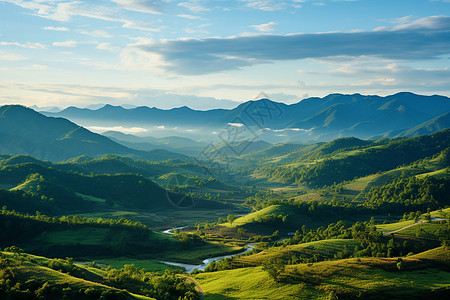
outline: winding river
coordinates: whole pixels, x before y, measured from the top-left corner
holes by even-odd
[[[253,250],[253,244],[247,244],[247,249],[241,252],[235,254],[222,256],[213,257],[207,258],[203,260],[202,264],[195,265],[166,261],[160,261],[163,263],[170,265],[177,266],[185,268],[186,272],[186,273],[190,273],[195,270],[205,270],[205,269],[210,262],[215,261],[219,261],[223,259],[231,257],[245,253],[250,251]]]
[[[241,252],[235,254],[220,256],[212,257],[204,259],[202,263],[197,265],[187,264],[175,262],[165,261],[160,261],[163,263],[184,268],[186,271],[186,273],[190,273],[195,270],[205,270],[205,269],[210,262],[214,261],[218,261],[222,260],[226,258],[233,257],[237,255],[243,254],[252,250],[253,250],[253,244],[247,244],[247,249]],[[173,230],[185,228],[186,227],[175,227],[177,228],[173,228],[163,231],[162,232],[162,233],[169,234],[173,234]]]
[[[160,233],[166,234],[173,235],[174,235],[174,232],[172,232],[178,229],[179,230],[186,228],[188,226],[182,226],[180,227],[176,227],[165,230]]]

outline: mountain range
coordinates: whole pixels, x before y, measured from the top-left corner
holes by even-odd
[[[188,158],[184,155],[160,149],[148,151],[143,151],[132,149],[115,142],[104,136],[90,131],[66,119],[62,118],[47,117],[31,109],[18,105],[5,105],[0,108],[0,153],[15,154],[28,154],[40,159],[55,161],[59,161],[82,155],[86,155],[96,157],[106,154],[115,154],[129,156],[136,158],[152,160],[154,161],[181,158]]]
[[[230,124],[242,124],[260,138],[270,143],[289,142],[329,141],[338,137],[353,136],[360,138],[410,136],[421,134],[428,134],[450,126],[450,98],[438,95],[426,96],[403,92],[384,97],[356,94],[351,95],[331,94],[322,98],[312,97],[290,105],[265,99],[246,102],[232,109],[217,109],[204,111],[194,110],[184,106],[168,110],[146,107],[145,106],[127,109],[120,106],[106,105],[96,110],[70,107],[58,112],[45,112],[46,116],[63,117],[83,126],[130,127],[138,126],[148,131],[149,134],[155,134],[155,128],[170,130],[170,135],[208,138],[209,140],[222,131],[227,131]]]
[[[95,110],[70,107],[59,112],[38,113],[30,108],[16,105],[7,105],[0,107],[0,153],[17,154],[28,154],[43,160],[59,161],[82,155],[97,157],[107,154],[114,154],[155,161],[171,159],[187,159],[187,155],[199,155],[213,140],[216,148],[228,155],[242,155],[253,151],[262,150],[276,143],[301,143],[327,141],[342,137],[353,136],[361,139],[389,137],[407,137],[428,134],[450,127],[450,98],[442,96],[425,96],[408,93],[399,93],[394,95],[384,97],[374,96],[332,94],[322,98],[311,98],[289,105],[265,99],[246,102],[230,110],[221,109],[200,111],[184,107],[168,110],[145,107],[129,108],[107,105]],[[138,136],[109,130],[102,135],[93,132],[82,126],[125,127],[139,126],[150,129],[155,126],[170,128],[171,135],[163,138],[152,136]],[[195,131],[194,136],[188,134]]]

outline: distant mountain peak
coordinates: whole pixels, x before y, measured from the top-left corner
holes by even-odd
[[[107,110],[127,110],[121,106],[117,106],[109,104],[107,104],[102,107],[98,109],[98,111]]]

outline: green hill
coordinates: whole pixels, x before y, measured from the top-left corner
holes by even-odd
[[[149,208],[169,206],[166,196],[166,190],[156,184],[152,181],[140,175],[128,174],[104,175],[83,175],[68,171],[64,171],[34,163],[20,164],[5,166],[0,169],[0,182],[16,185],[15,190],[21,190],[31,193],[36,193],[49,198],[53,198],[57,203],[62,202],[68,203],[72,202],[75,206],[79,198],[73,195],[74,192],[107,200],[110,205],[116,204],[120,206],[134,208]],[[14,203],[2,203],[12,207],[14,207]],[[30,176],[33,174],[39,174],[32,178]]]
[[[25,254],[15,254],[7,252],[0,252],[2,256],[0,259],[1,265],[0,269],[2,272],[0,276],[0,297],[7,299],[99,299],[100,296],[104,299],[155,299],[149,297],[133,294],[123,290],[102,284],[102,277],[92,272],[81,266],[71,265],[70,270],[76,270],[78,274],[82,273],[84,278],[80,278],[76,276],[50,268],[48,264],[53,265],[55,264],[49,260],[40,258],[40,262],[33,257]],[[94,277],[97,281],[93,280]]]
[[[450,146],[450,130],[447,129],[430,135],[393,140],[385,144],[369,147],[362,150],[353,150],[341,153],[332,157],[311,162],[300,162],[295,165],[281,165],[277,164],[264,166],[260,168],[259,172],[265,173],[267,177],[276,178],[289,183],[302,183],[317,187],[354,179],[356,177],[363,177],[368,175],[393,169],[405,164],[409,164],[417,160],[422,159],[437,154]]]

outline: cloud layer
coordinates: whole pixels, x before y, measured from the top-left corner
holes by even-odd
[[[278,61],[345,56],[353,57],[368,56],[390,59],[411,60],[418,60],[431,59],[450,53],[450,16],[432,16],[417,20],[411,23],[388,28],[378,28],[372,31],[352,32],[338,32],[307,34],[273,35],[243,36],[224,38],[190,39],[166,40],[140,46],[143,50],[160,55],[166,64],[165,68],[176,73],[185,74],[205,74],[237,69],[247,66]]]

